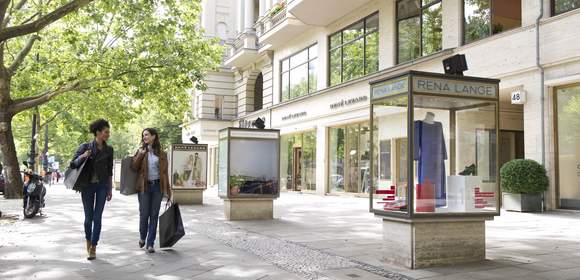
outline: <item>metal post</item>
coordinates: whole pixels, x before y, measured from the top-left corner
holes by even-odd
[[[35,161],[36,153],[36,141],[37,115],[35,111],[33,114],[32,121],[32,125],[31,144],[29,153],[29,157],[28,161],[29,165],[28,167],[33,170],[34,170]]]

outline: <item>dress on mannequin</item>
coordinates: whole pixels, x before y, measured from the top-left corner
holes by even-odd
[[[434,121],[435,114],[431,112],[427,112],[424,120],[418,120],[414,122],[414,160],[418,161],[418,184],[432,184],[435,190],[436,207],[441,207],[446,206],[445,164],[444,160],[447,160],[447,156],[442,126],[441,122]]]

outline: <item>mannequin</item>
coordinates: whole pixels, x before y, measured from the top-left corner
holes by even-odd
[[[435,121],[435,114],[432,112],[427,112],[423,120],[418,120],[414,122],[414,158],[418,163],[418,183],[424,188],[428,187],[434,189],[435,207],[443,207],[447,205],[446,200],[445,171],[445,161],[447,157],[444,136],[441,122]],[[428,195],[425,199],[430,197]]]
[[[433,124],[434,123],[434,119],[435,115],[433,112],[427,112],[423,121],[424,122],[429,124]]]

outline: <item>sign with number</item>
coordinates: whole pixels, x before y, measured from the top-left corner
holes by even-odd
[[[525,104],[526,100],[526,92],[522,90],[516,90],[518,91],[513,91],[511,94],[511,103],[514,104]]]

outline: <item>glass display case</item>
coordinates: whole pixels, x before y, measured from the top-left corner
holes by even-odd
[[[218,164],[218,193],[221,198],[275,198],[279,196],[280,135],[279,130],[234,128],[226,128],[219,131]]]
[[[170,175],[171,184],[173,189],[196,189],[205,190],[207,186],[208,148],[208,144],[172,144],[171,146],[169,155],[170,159]]]
[[[412,218],[416,216],[499,216],[499,172],[498,159],[499,105],[498,94],[499,80],[411,71],[393,77],[371,82],[371,123],[373,144],[371,148],[373,157],[371,175],[371,212],[380,215]]]

